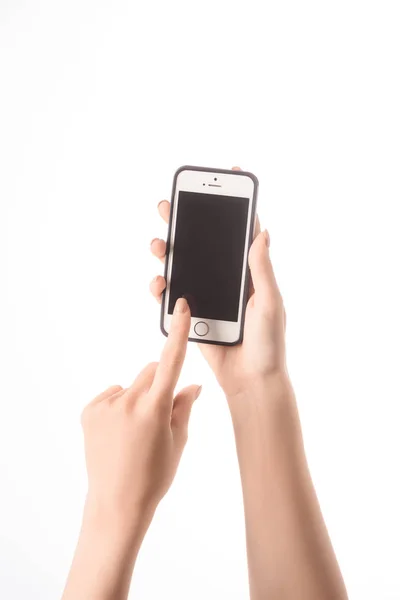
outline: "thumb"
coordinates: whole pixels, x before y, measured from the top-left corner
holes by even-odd
[[[175,397],[173,407],[171,419],[171,427],[174,433],[179,436],[182,435],[184,441],[186,441],[187,436],[188,424],[193,403],[201,392],[202,386],[192,385],[181,390]]]
[[[249,252],[249,263],[255,294],[255,298],[256,302],[261,301],[269,304],[273,303],[280,294],[278,286],[275,277],[269,253],[269,236],[266,230],[257,235],[253,242]]]

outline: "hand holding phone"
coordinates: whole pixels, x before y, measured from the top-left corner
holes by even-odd
[[[274,274],[269,252],[269,237],[267,232],[260,233],[260,229],[257,219],[254,231],[254,239],[249,252],[248,261],[251,275],[249,300],[243,308],[244,319],[243,342],[232,346],[222,345],[200,344],[200,349],[213,370],[228,399],[236,397],[266,378],[270,379],[272,375],[287,378],[285,351],[285,313],[282,298]],[[165,277],[159,276],[152,281],[150,288],[153,295],[160,303],[166,288]],[[156,239],[151,244],[151,252],[164,262],[166,251],[165,241]],[[159,213],[168,224],[171,214],[171,204],[167,201],[162,201],[159,205]]]

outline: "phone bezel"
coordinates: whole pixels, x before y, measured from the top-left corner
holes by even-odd
[[[167,244],[164,276],[167,284],[162,296],[161,319],[161,329],[164,335],[168,335],[172,316],[167,313],[170,288],[170,279],[173,262],[173,244],[175,233],[180,191],[185,191],[244,197],[250,197],[247,223],[239,305],[238,320],[234,322],[217,320],[198,317],[192,317],[188,340],[202,343],[226,345],[234,345],[240,343],[243,337],[244,316],[248,295],[249,274],[248,263],[248,251],[253,238],[258,187],[258,180],[251,172],[189,166],[183,166],[176,171],[174,178],[171,199],[171,205]],[[197,335],[194,329],[195,324],[200,321],[206,322],[209,327],[209,332],[203,336]],[[213,179],[218,173],[217,184]],[[222,187],[214,187],[218,184]]]

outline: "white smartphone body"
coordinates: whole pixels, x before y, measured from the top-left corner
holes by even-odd
[[[161,331],[168,336],[175,302],[180,297],[186,297],[191,310],[191,321],[189,340],[211,344],[234,345],[240,343],[243,337],[244,316],[248,295],[249,272],[248,267],[248,251],[253,238],[258,186],[258,179],[252,174],[247,172],[184,166],[175,173],[172,195],[165,267],[166,288],[163,295],[161,313]]]

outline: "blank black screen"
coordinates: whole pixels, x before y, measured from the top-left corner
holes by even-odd
[[[168,313],[172,314],[176,299],[183,296],[188,300],[192,316],[227,321],[237,321],[239,308],[240,292],[249,202],[249,198],[181,191],[179,196],[173,253],[173,258]]]

